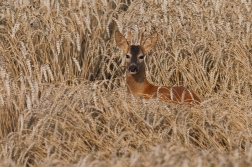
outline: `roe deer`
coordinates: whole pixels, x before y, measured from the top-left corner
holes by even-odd
[[[172,87],[166,86],[156,86],[149,83],[146,77],[146,71],[144,60],[146,53],[155,47],[158,38],[158,34],[155,32],[151,35],[144,41],[143,45],[140,44],[141,40],[143,34],[141,33],[139,40],[137,45],[129,45],[125,37],[117,30],[115,33],[115,40],[118,47],[125,53],[126,57],[126,78],[127,90],[137,96],[143,97],[146,99],[159,97],[161,101],[184,102],[200,104],[200,100],[195,93],[182,86],[176,86]],[[131,35],[129,32],[129,37],[131,40]],[[132,44],[132,39],[131,42]]]

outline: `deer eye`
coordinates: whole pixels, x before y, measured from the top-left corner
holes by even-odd
[[[129,59],[131,57],[128,55],[126,55],[126,58]]]
[[[139,59],[144,59],[144,56],[139,56]]]

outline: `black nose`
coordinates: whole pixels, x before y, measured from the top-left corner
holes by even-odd
[[[137,72],[138,70],[137,66],[135,65],[130,65],[129,67],[129,71],[132,72]]]

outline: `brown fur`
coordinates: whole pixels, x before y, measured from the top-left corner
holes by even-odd
[[[200,104],[200,100],[196,95],[195,93],[182,86],[178,86],[174,87],[163,86],[159,87],[149,83],[145,75],[138,75],[140,76],[131,75],[129,71],[126,72],[126,77],[127,87],[129,92],[133,92],[136,96],[140,97],[144,97],[145,99],[156,98],[158,95],[160,99],[162,101],[185,102],[192,103]],[[140,70],[139,72],[136,74],[139,74]]]

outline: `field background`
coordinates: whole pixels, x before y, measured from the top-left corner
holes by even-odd
[[[234,166],[239,167],[252,166],[252,59],[252,0],[202,0],[187,1],[159,0],[61,0],[7,0],[0,3],[0,166],[108,166],[166,166],[179,167]],[[145,29],[145,37],[157,30],[159,38],[156,48],[147,55],[146,59],[148,80],[157,85],[184,85],[197,93],[202,100],[201,106],[158,102],[154,99],[147,102],[126,93],[124,75],[124,54],[115,46],[114,33],[117,29],[125,35],[128,30],[132,32],[134,41],[137,41],[140,29]]]

